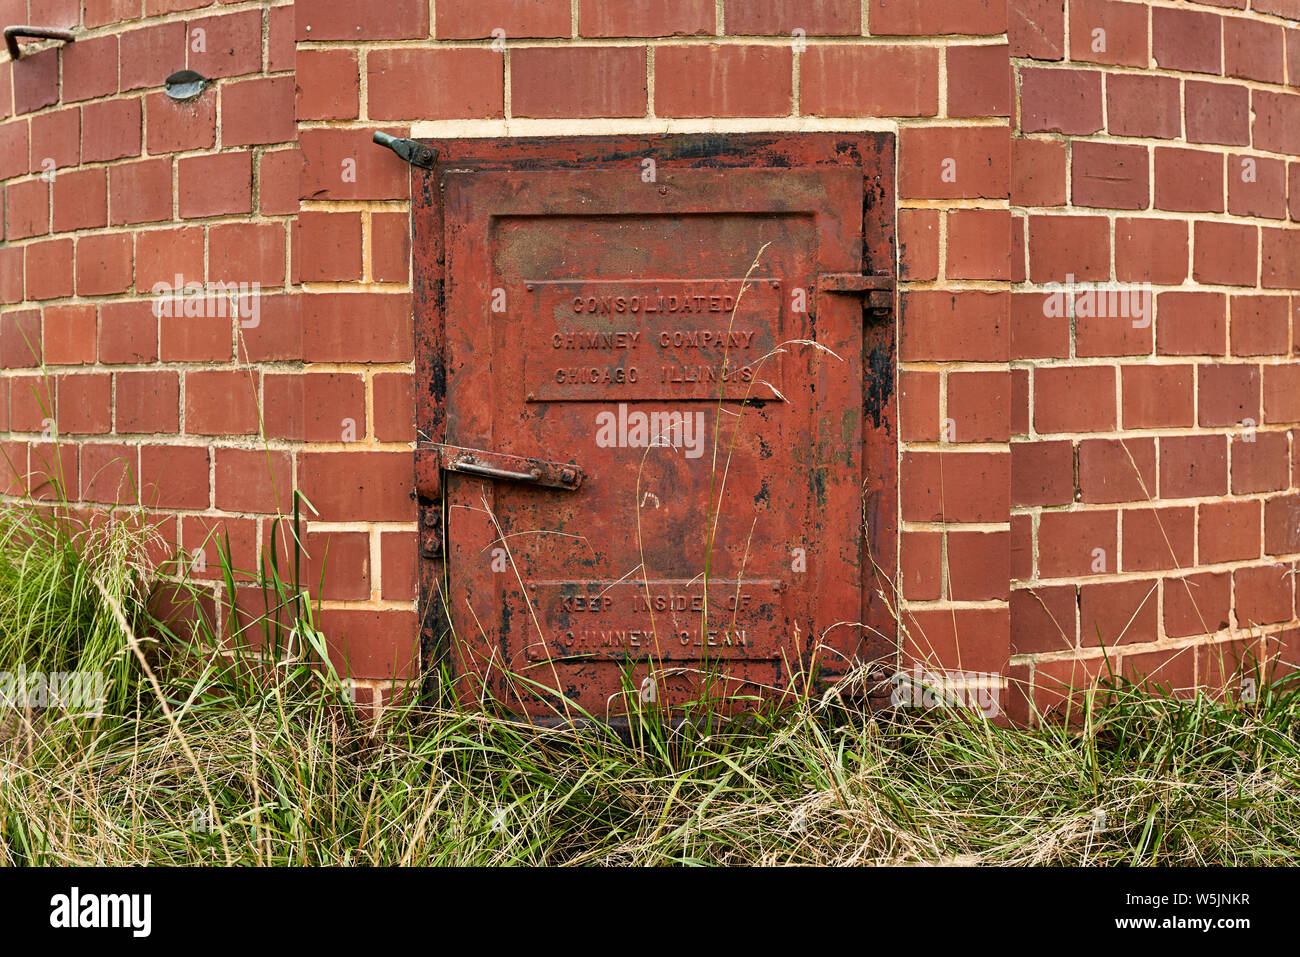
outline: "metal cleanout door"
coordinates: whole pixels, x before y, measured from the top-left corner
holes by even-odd
[[[775,695],[814,664],[822,675],[841,674],[853,660],[893,650],[873,596],[880,568],[893,568],[892,455],[886,462],[893,363],[887,242],[866,240],[882,150],[840,150],[820,135],[807,157],[769,146],[707,162],[709,141],[691,137],[651,144],[599,140],[549,141],[550,163],[516,141],[444,143],[417,218],[417,256],[429,281],[419,324],[423,592],[426,627],[471,696],[486,691],[513,710],[540,715],[587,713],[604,719],[623,709],[622,688],[673,705],[709,692]]]

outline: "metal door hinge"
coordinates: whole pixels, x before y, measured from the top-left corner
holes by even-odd
[[[372,137],[374,142],[390,149],[411,165],[431,170],[438,155],[437,149],[425,145],[411,139],[395,137],[377,130]]]
[[[582,483],[585,474],[579,466],[484,450],[430,443],[418,445],[416,454],[417,492],[427,498],[436,498],[440,491],[440,475],[442,471],[451,471],[491,479],[524,483],[575,491]]]
[[[859,295],[865,297],[865,307],[871,318],[882,318],[892,314],[893,308],[895,282],[892,277],[880,275],[866,275],[858,273],[820,273],[818,280],[818,291],[829,293]]]

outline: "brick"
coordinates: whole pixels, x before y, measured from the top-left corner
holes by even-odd
[[[950,210],[947,214],[947,260],[946,275],[948,279],[991,280],[1010,280],[1011,216],[1009,210],[977,209]]]
[[[939,441],[940,437],[940,375],[932,372],[904,370],[898,373],[898,400],[900,436],[906,441]]]
[[[17,246],[0,246],[0,303],[10,304],[22,301],[24,296],[23,286],[24,282],[23,269],[24,249]]]
[[[1124,440],[1104,439],[1087,439],[1079,442],[1078,455],[1079,487],[1082,501],[1090,503],[1112,503],[1150,500],[1155,497],[1157,488],[1156,441],[1151,438],[1132,438]]]
[[[34,53],[29,53],[11,65],[14,115],[22,115],[56,104],[59,98],[59,51],[57,47]]]
[[[1009,196],[1010,136],[1005,127],[905,127],[900,132],[899,191],[900,197],[917,199],[972,198],[1005,199]]]
[[[948,416],[952,421],[952,433],[947,440],[960,443],[973,442],[1006,442],[1009,438],[1009,375],[1004,371],[978,371],[974,372],[953,372],[948,375]]]
[[[257,325],[244,325],[238,344],[238,357],[240,361],[255,362],[302,358],[302,331],[300,302],[302,297],[298,295],[264,295],[260,300],[260,313]]]
[[[1191,435],[1187,436],[1163,437],[1159,440],[1160,458],[1160,498],[1173,499],[1220,495],[1226,494],[1228,470],[1226,437],[1218,435]]]
[[[30,483],[33,498],[46,501],[59,502],[75,499],[75,490],[79,482],[78,447],[74,444],[32,443],[30,451]]]
[[[117,34],[100,37],[79,40],[74,43],[65,45],[62,52],[62,100],[67,103],[108,96],[118,92],[118,54],[119,44]]]
[[[140,155],[142,148],[142,104],[139,98],[129,98],[86,104],[82,109],[82,139],[81,152],[83,162],[111,161]]]
[[[1147,42],[1148,24],[1147,5],[1143,3],[1124,3],[1107,0],[1070,0],[1071,60],[1140,67],[1148,67],[1148,51]]]
[[[1179,139],[1182,134],[1182,101],[1179,81],[1175,78],[1133,74],[1108,74],[1106,78],[1107,108],[1107,129],[1112,135],[1172,139]]]
[[[1012,103],[1012,72],[1010,67],[1008,46],[1004,44],[974,46],[958,45],[946,47],[948,84],[947,91],[947,116],[954,117],[1010,116]]]
[[[1036,662],[1032,695],[1032,708],[1040,723],[1047,721],[1058,722],[1063,719],[1070,724],[1077,724],[1081,719],[1081,711],[1088,706],[1086,694],[1097,689],[1103,680],[1109,678],[1112,663],[1101,657],[1084,659],[1068,659],[1050,662]]]
[[[139,19],[140,14],[140,4],[135,0],[83,0],[83,15],[84,27],[89,28]]]
[[[1018,507],[1067,505],[1074,501],[1074,456],[1073,443],[1068,441],[1011,442],[1011,506]]]
[[[1079,357],[1150,355],[1153,347],[1153,328],[1154,298],[1150,291],[1107,284],[1095,290],[1086,289],[1074,296],[1075,354]]]
[[[937,6],[927,0],[869,0],[867,16],[870,33],[874,36],[899,35],[937,36],[950,34],[971,35],[997,35],[1007,32],[1008,19],[1005,5],[984,0],[954,0]]]
[[[57,404],[55,400],[55,379],[43,374],[15,376],[10,379],[10,429],[22,432],[45,432],[57,422]]]
[[[59,168],[78,165],[80,158],[80,109],[75,107],[41,114],[32,117],[30,130],[31,172],[36,173],[47,172]]]
[[[181,521],[189,574],[193,578],[224,578],[227,566],[237,581],[248,580],[258,565],[257,535],[258,521],[250,519],[222,518],[203,516],[184,516]]]
[[[1230,17],[1223,20],[1224,38],[1224,57],[1225,73],[1230,76],[1270,83],[1283,84],[1285,79],[1284,31],[1278,24],[1258,22],[1246,18]]]
[[[251,79],[223,85],[221,90],[223,123],[222,146],[261,145],[294,141],[296,137],[295,106],[295,79],[289,75]]]
[[[1231,578],[1227,573],[1203,573],[1164,580],[1164,628],[1169,637],[1184,637],[1194,635],[1214,634],[1230,626]]]
[[[1256,90],[1252,93],[1254,114],[1253,143],[1256,149],[1292,155],[1300,154],[1300,93],[1279,93],[1270,91]]]
[[[1263,492],[1285,491],[1290,486],[1290,453],[1287,434],[1283,432],[1252,432],[1245,435],[1233,436],[1231,440],[1231,486],[1233,494],[1242,495]]]
[[[413,521],[415,513],[411,478],[413,466],[411,452],[300,452],[298,456],[298,485],[319,512],[318,521]]]
[[[326,600],[368,600],[371,595],[370,560],[370,534],[366,532],[335,532],[310,532],[305,536],[302,574],[304,582],[310,586],[314,595]]]
[[[901,296],[900,341],[900,357],[905,361],[967,360],[972,361],[1005,361],[1008,356],[1008,324],[1009,294],[1005,292],[959,291],[907,291]]]
[[[1264,545],[1266,553],[1270,555],[1288,555],[1300,552],[1300,495],[1288,494],[1271,498],[1264,505]],[[1244,557],[1255,557],[1258,553],[1258,521],[1253,528],[1255,534],[1252,540],[1254,550]]]
[[[73,365],[94,363],[96,358],[95,346],[97,317],[95,307],[88,304],[48,306],[44,309],[43,321],[44,328],[43,349],[45,362],[51,365]]]
[[[428,6],[423,0],[399,0],[376,6],[341,5],[331,0],[298,0],[295,4],[295,20],[298,40],[343,40],[416,39],[429,37]]]
[[[58,398],[58,431],[60,435],[104,434],[110,431],[113,405],[111,375],[78,373],[71,375],[62,375],[57,378]]]
[[[1221,17],[1214,13],[1162,7],[1152,9],[1152,55],[1160,69],[1216,74],[1221,73],[1222,59]]]
[[[365,438],[367,426],[365,381],[360,375],[338,373],[269,375],[264,376],[263,397],[266,434],[270,437],[313,442],[347,442]]]
[[[1288,349],[1289,329],[1289,302],[1286,296],[1241,295],[1231,297],[1230,343],[1232,355],[1285,355]]]
[[[1013,590],[1010,595],[1011,655],[1060,651],[1075,647],[1077,643],[1077,598],[1075,585],[1037,586],[1031,588]]]
[[[1192,507],[1127,509],[1121,513],[1122,547],[1122,570],[1126,572],[1162,570],[1195,566],[1196,509]]]
[[[406,212],[390,213],[376,212],[371,214],[371,274],[373,280],[404,283],[409,281],[411,268],[410,246],[411,242],[411,228],[410,217]]]
[[[1281,161],[1260,157],[1249,157],[1230,154],[1228,158],[1228,212],[1234,216],[1257,216],[1285,220],[1287,188],[1285,164]]]
[[[905,621],[904,642],[901,654],[904,665],[911,661],[924,662],[931,665],[951,662],[960,669],[1001,674],[1006,668],[1009,633],[1009,614],[1006,607],[998,608],[932,609],[911,611]]]
[[[1114,510],[1090,510],[1086,511],[1044,511],[1039,518],[1039,574],[1044,578],[1081,577],[1114,572],[1117,568],[1117,536],[1118,516]]]
[[[1249,145],[1251,140],[1250,119],[1250,92],[1246,86],[1188,80],[1185,85],[1187,141],[1191,142],[1230,145]]]
[[[295,5],[282,5],[271,8],[268,13],[267,72],[294,71],[296,62],[295,15]]]
[[[228,214],[248,214],[251,210],[251,153],[241,151],[207,156],[182,157],[177,160],[179,213],[182,218],[195,218]]]
[[[1255,12],[1278,15],[1293,20],[1300,20],[1300,4],[1295,0],[1253,0],[1252,8]]]
[[[402,48],[373,51],[368,57],[368,111],[372,120],[497,118],[504,115],[504,69],[502,55],[488,48],[451,50]]]
[[[1110,647],[1121,644],[1136,644],[1154,641],[1159,638],[1158,583],[1150,581],[1087,583],[1080,586],[1080,642],[1083,647]]]
[[[43,235],[50,231],[50,188],[48,183],[38,178],[9,185],[4,191],[6,238],[11,240]]]
[[[328,609],[320,614],[320,625],[327,637],[328,650],[336,668],[345,669],[355,678],[403,679],[410,675],[418,662],[418,649],[415,640],[418,628],[415,612],[402,610]]]
[[[158,354],[158,318],[154,315],[151,302],[144,300],[105,303],[100,306],[98,352],[100,362],[108,364],[143,363],[156,361]]]
[[[571,32],[571,10],[564,0],[537,0],[523,4],[506,0],[444,0],[437,8],[435,23],[436,36],[440,39],[483,39],[493,36],[493,30],[503,30],[506,38],[548,38],[569,37]]]
[[[138,451],[137,447],[114,443],[89,443],[81,446],[80,480],[80,497],[83,501],[122,504],[135,502],[138,497],[136,491],[139,479]]]
[[[579,35],[586,37],[649,37],[711,34],[715,32],[715,4],[710,0],[665,0],[654,5],[632,5],[616,0],[588,0],[579,5],[578,16]],[[783,4],[752,14],[748,5],[737,9],[737,16],[749,16],[756,21],[753,26],[783,22],[793,8],[788,4]],[[824,12],[817,11],[816,22],[833,21],[836,12],[833,7]],[[732,11],[726,13],[729,35],[744,35],[745,31],[736,28],[732,23]],[[790,30],[778,28],[777,33],[788,34]]]
[[[807,115],[836,116],[935,116],[938,111],[938,53],[934,49],[911,45],[872,45],[868,46],[814,45],[801,58],[801,112]],[[656,72],[660,61],[657,53]]]
[[[1122,424],[1124,429],[1157,428],[1189,428],[1195,426],[1194,389],[1194,367],[1190,365],[1126,365],[1121,368]]]
[[[898,213],[897,237],[899,256],[899,278],[906,280],[932,280],[938,278],[939,254],[940,213],[935,209],[900,209]]]
[[[263,449],[249,450],[221,448],[215,451],[215,506],[223,511],[289,514],[292,507],[292,461],[288,453]]]
[[[107,226],[107,179],[104,169],[69,170],[58,176],[52,186],[53,230],[59,232]]]
[[[655,71],[655,111],[660,117],[786,116],[792,111],[792,50],[783,46],[709,46],[660,47],[656,52]]]
[[[1107,366],[1052,366],[1036,369],[1034,379],[1035,429],[1042,433],[1108,431],[1116,426],[1115,368]]]
[[[409,166],[389,151],[375,149],[369,130],[305,129],[298,134],[303,164],[300,177],[300,196],[323,200],[368,200],[405,198],[409,196]]]
[[[415,441],[415,379],[407,372],[394,373],[376,373],[372,378],[374,417],[373,436],[380,441]]]
[[[76,258],[76,287],[78,295],[87,296],[121,293],[130,288],[133,280],[133,245],[132,236],[126,232],[83,236],[77,241]]]
[[[304,49],[296,55],[296,116],[297,120],[339,120],[354,119],[359,116],[359,95],[360,83],[357,51],[348,49]]]
[[[1026,133],[1053,132],[1075,135],[1086,135],[1103,129],[1102,76],[1100,71],[1030,68],[1021,69],[1021,130]]]
[[[229,362],[232,355],[232,333],[233,319],[228,315],[186,316],[179,312],[169,316],[160,317],[159,352],[163,361],[174,362]]]
[[[987,452],[909,452],[903,455],[901,493],[903,518],[908,521],[991,522],[1006,521],[1009,509],[1010,454]]]
[[[259,421],[257,404],[258,390],[256,373],[245,371],[222,371],[195,371],[187,373],[185,384],[185,429],[187,433],[213,435],[252,434],[259,430]]]
[[[1155,205],[1158,209],[1186,212],[1224,212],[1224,158],[1221,154],[1187,149],[1156,147],[1155,152]]]
[[[185,67],[187,46],[184,22],[170,22],[128,30],[120,34],[120,89],[125,92],[140,89],[161,87],[167,76]]]
[[[215,92],[189,101],[175,101],[162,92],[146,94],[145,105],[147,135],[146,146],[149,153],[160,154],[212,148],[216,141],[216,118],[217,108]],[[230,113],[223,114],[226,124],[230,124]]]
[[[1028,219],[1030,278],[1035,283],[1050,281],[1067,282],[1071,276],[1076,280],[1108,280],[1110,275],[1110,222],[1103,216],[1031,215]]]
[[[1263,228],[1261,232],[1261,286],[1270,289],[1300,289],[1300,231],[1286,228]]]
[[[172,162],[169,156],[109,166],[109,223],[114,226],[167,220],[172,218]]]
[[[1223,293],[1189,292],[1161,292],[1157,297],[1157,353],[1161,355],[1226,355],[1227,325],[1227,298]]]
[[[412,358],[413,337],[410,294],[322,293],[307,296],[302,299],[303,321],[303,357],[309,361],[385,362],[407,362]]]
[[[27,298],[34,300],[54,299],[72,295],[74,287],[73,262],[73,244],[71,239],[65,239],[27,245],[24,264]]]
[[[1011,56],[1048,61],[1063,60],[1065,43],[1064,14],[1064,0],[1008,0],[1007,6],[1008,22],[1008,37]]]
[[[948,534],[947,558],[950,598],[957,601],[1007,600],[1009,595],[1009,533],[1004,531],[992,532],[969,532],[953,531]]]
[[[203,509],[209,507],[209,471],[210,451],[207,447],[150,445],[140,447],[140,479],[141,501],[147,506],[166,508]]]
[[[174,433],[179,431],[179,377],[176,372],[164,371],[120,372],[115,374],[115,398],[113,403],[116,419],[113,429],[119,433]]]
[[[1258,365],[1214,365],[1198,366],[1198,424],[1202,427],[1239,426],[1248,418],[1257,423],[1260,417],[1260,370]]]
[[[1258,232],[1254,226],[1202,221],[1195,223],[1193,275],[1197,282],[1206,284],[1256,286],[1258,269]]]
[[[1066,167],[1067,153],[1064,144],[1054,140],[1015,138],[1011,144],[1011,189],[1010,198],[1012,206],[1045,207],[1064,205],[1066,201]]]
[[[298,214],[299,206],[299,181],[302,159],[301,153],[297,148],[263,153],[260,158],[258,174],[258,189],[260,212],[266,216]]]
[[[647,110],[646,50],[632,47],[585,47],[563,48],[539,47],[519,49],[511,57],[512,115],[523,117],[643,117]]]
[[[1150,205],[1150,184],[1148,172],[1148,152],[1146,147],[1076,141],[1072,149],[1072,199],[1075,206],[1124,209],[1144,209]]]
[[[385,530],[380,535],[381,548],[382,596],[385,600],[414,600],[417,594],[418,588],[416,561],[417,545],[415,532],[389,531]]]
[[[204,275],[204,229],[200,226],[143,230],[136,233],[135,256],[136,288],[141,291],[150,290],[158,283],[164,283],[174,288],[176,275],[182,276],[182,285],[186,282],[201,282]]]
[[[0,369],[37,367],[41,364],[42,350],[42,321],[40,309],[24,309],[20,310],[10,310],[0,314]]]
[[[1281,563],[1234,570],[1233,575],[1236,619],[1239,627],[1248,627],[1287,621],[1294,618],[1293,580],[1294,576],[1292,565]]]
[[[1263,365],[1263,404],[1264,422],[1268,424],[1285,423],[1300,423],[1300,363],[1292,362],[1282,365]]]
[[[285,229],[280,223],[233,223],[211,226],[209,232],[208,276],[211,281],[230,283],[257,283],[264,287],[283,286],[285,279]]]
[[[29,171],[29,121],[24,119],[0,123],[0,179],[11,179]]]
[[[262,13],[259,9],[190,20],[186,25],[188,54],[187,67],[209,78],[226,78],[261,72],[262,66]],[[224,121],[229,122],[228,114],[223,114]],[[354,34],[350,39],[361,39]]]

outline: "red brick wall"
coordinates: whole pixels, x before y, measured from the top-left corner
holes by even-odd
[[[295,486],[318,508],[307,543],[315,567],[327,548],[323,627],[362,679],[406,672],[415,639],[411,284],[408,167],[369,141],[373,129],[422,136],[879,127],[898,131],[900,606],[905,655],[1030,682],[1040,703],[1052,701],[1052,678],[1097,666],[1101,646],[1118,645],[1125,665],[1186,685],[1218,675],[1206,644],[1296,638],[1292,569],[1300,546],[1294,426],[1300,421],[1300,367],[1292,357],[1300,237],[1300,36],[1297,0],[1126,3],[1050,0],[598,0],[213,3],[200,0],[30,0],[0,0],[0,21],[78,26],[79,40],[0,67],[0,168],[6,220],[0,268],[4,449],[21,470],[48,470],[54,418],[71,487],[88,503],[118,502],[124,466],[187,554],[220,526],[248,565],[271,544],[270,521]],[[180,273],[188,280],[261,282],[260,323],[154,318],[151,285]],[[1066,278],[1154,284],[1152,322],[1043,316],[1044,284]],[[195,105],[176,105],[159,92],[164,76],[187,65],[216,80]],[[40,178],[45,156],[56,166],[53,184]]]

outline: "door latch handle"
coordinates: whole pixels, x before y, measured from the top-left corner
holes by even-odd
[[[882,318],[892,313],[895,285],[893,277],[881,275],[866,275],[858,273],[820,273],[818,279],[818,290],[825,293],[858,295],[865,297],[865,306],[868,313],[872,318]]]
[[[440,477],[442,471],[457,472],[496,480],[518,482],[573,491],[580,486],[584,478],[583,470],[575,464],[567,464],[491,451],[459,447],[435,443],[421,443],[416,450],[417,490],[422,497],[435,498],[440,494]]]

